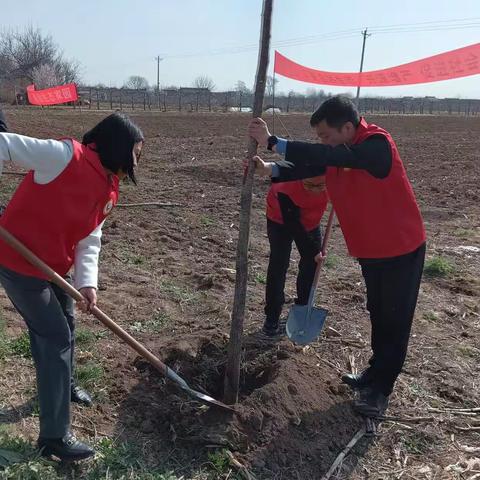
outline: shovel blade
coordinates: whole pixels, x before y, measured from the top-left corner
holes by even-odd
[[[205,404],[215,405],[215,406],[231,411],[235,411],[235,409],[217,400],[210,396],[195,390],[190,387],[185,380],[176,373],[170,368],[166,366],[166,376],[175,383],[192,397],[196,399]]]
[[[214,405],[228,411],[235,412],[235,408],[231,406],[227,405],[220,401],[219,401],[208,395],[204,394],[189,387],[183,390],[187,391],[189,395],[203,403],[206,404]]]
[[[320,334],[324,324],[328,311],[322,308],[313,307],[311,311],[310,318],[307,318],[308,309],[308,305],[293,305],[290,309],[286,326],[286,332],[288,337],[294,342],[300,345],[306,345],[315,340]]]

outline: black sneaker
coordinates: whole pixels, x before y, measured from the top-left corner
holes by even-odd
[[[370,369],[367,369],[359,374],[352,374],[354,373],[344,374],[341,378],[342,382],[349,386],[353,389],[360,389],[370,385],[373,379],[372,374]]]
[[[90,395],[84,390],[80,387],[76,386],[72,386],[71,389],[71,401],[77,403],[84,405],[88,407],[92,405],[92,399]]]
[[[378,417],[383,416],[388,406],[389,398],[377,389],[369,386],[360,389],[358,398],[354,402],[353,407],[356,412],[367,417]]]
[[[54,456],[63,461],[76,461],[84,459],[94,455],[95,451],[90,447],[84,443],[77,440],[73,434],[69,432],[62,438],[54,439],[38,437],[38,448],[40,449],[43,456]]]

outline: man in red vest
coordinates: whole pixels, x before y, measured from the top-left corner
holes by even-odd
[[[328,194],[334,208],[350,254],[358,259],[367,288],[367,307],[370,313],[372,355],[367,369],[358,375],[346,374],[341,380],[360,392],[354,406],[359,413],[369,416],[382,415],[388,404],[388,398],[404,363],[423,269],[426,244],[426,235],[421,215],[395,143],[388,132],[360,117],[353,103],[347,97],[337,96],[324,102],[312,116],[310,122],[322,143],[289,142],[271,135],[265,122],[258,118],[251,121],[248,132],[261,145],[286,157],[277,163],[265,162],[259,157],[255,157],[258,173],[272,177],[272,182],[285,182],[325,174]]]
[[[325,176],[283,183],[273,183],[267,195],[267,231],[270,247],[270,253],[267,274],[265,302],[265,320],[262,332],[269,337],[273,337],[279,334],[279,321],[283,305],[285,301],[284,290],[287,271],[289,266],[292,245],[294,241],[300,254],[296,286],[297,292],[296,304],[303,305],[307,304],[310,290],[314,278],[316,266],[315,258],[321,247],[321,234],[319,225],[328,201],[325,189]]]

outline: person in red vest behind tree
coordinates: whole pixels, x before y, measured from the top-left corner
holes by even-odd
[[[335,96],[324,102],[312,116],[310,122],[322,143],[290,142],[271,135],[265,122],[260,117],[251,121],[247,132],[260,144],[286,157],[280,162],[265,162],[259,157],[255,157],[257,171],[262,175],[271,176],[273,182],[285,182],[325,174],[328,194],[343,233],[349,253],[359,261],[367,290],[367,307],[370,313],[372,354],[368,367],[359,375],[347,374],[342,377],[343,382],[360,392],[353,405],[358,412],[367,416],[380,416],[388,406],[388,399],[405,360],[423,268],[426,245],[426,236],[422,217],[394,140],[387,131],[361,118],[351,100],[343,96]]]
[[[141,130],[123,114],[116,113],[107,117],[85,134],[81,144],[74,139],[42,140],[11,133],[0,133],[0,174],[7,159],[29,171],[13,195],[0,219],[0,225],[8,231],[58,273],[71,282],[70,268],[74,266],[74,285],[86,299],[78,306],[86,312],[96,305],[97,295],[98,260],[103,222],[117,202],[119,190],[119,181],[127,176],[135,183],[135,168],[139,160],[144,140]],[[40,416],[40,430],[38,445],[44,455],[54,455],[63,460],[79,460],[93,455],[94,450],[74,437],[70,429],[70,401],[91,405],[91,397],[73,382],[74,340],[74,312],[73,299],[64,292],[4,242],[0,241],[0,282],[17,311],[21,314],[28,327],[32,354],[36,369]]]
[[[279,321],[283,305],[285,301],[284,292],[286,276],[290,261],[292,242],[296,244],[300,257],[296,286],[297,290],[297,297],[294,302],[301,305],[307,304],[310,290],[314,277],[316,265],[315,257],[321,250],[321,234],[319,224],[327,205],[328,199],[325,189],[325,176],[319,176],[314,178],[284,183],[272,183],[267,196],[267,232],[270,245],[270,253],[267,274],[265,302],[265,320],[262,331],[266,336],[271,337],[280,334]]]

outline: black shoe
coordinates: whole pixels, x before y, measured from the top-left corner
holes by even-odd
[[[341,378],[342,382],[349,386],[353,389],[360,389],[368,386],[372,381],[372,376],[369,369],[368,369],[359,374],[348,373],[350,374],[344,374]]]
[[[77,440],[73,434],[69,432],[63,438],[55,439],[45,438],[39,437],[38,442],[38,448],[40,449],[43,456],[55,456],[64,461],[75,461],[85,459],[95,454],[95,452],[91,447]]]
[[[378,417],[383,415],[388,407],[389,397],[385,395],[376,388],[368,387],[363,387],[359,393],[359,397],[354,402],[353,407],[356,412],[367,417]]]
[[[87,406],[91,406],[92,404],[92,399],[90,395],[84,390],[80,387],[76,386],[72,386],[71,389],[71,401],[77,403]]]
[[[274,325],[265,323],[261,331],[262,334],[270,338],[272,338],[276,337],[280,335],[280,328],[278,324]]]
[[[270,339],[279,338],[286,333],[286,325],[285,321],[277,319],[273,321],[267,318],[264,323],[264,324],[260,333],[264,336],[270,338]]]

